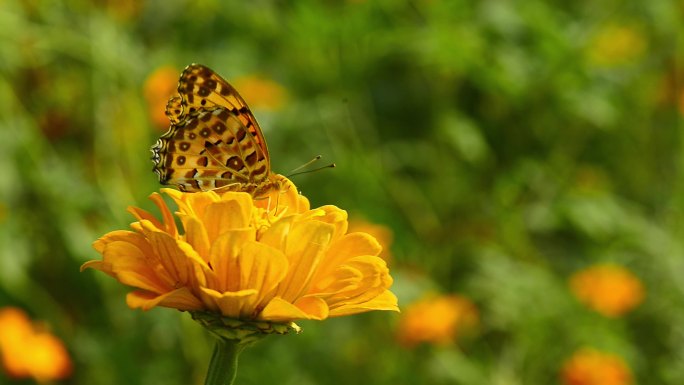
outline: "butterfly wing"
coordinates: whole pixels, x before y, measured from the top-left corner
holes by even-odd
[[[183,110],[182,101],[181,96],[177,95],[172,97],[171,97],[167,103],[166,110],[166,114],[172,125],[178,125],[181,121]]]
[[[225,80],[209,68],[200,64],[191,64],[185,68],[180,77],[178,87],[178,96],[170,99],[167,105],[167,114],[172,122],[184,120],[197,115],[201,111],[213,110],[217,108],[224,108],[238,116],[255,139],[256,143],[260,146],[268,159],[268,149],[261,128],[244,100],[236,90]]]
[[[152,148],[154,168],[162,184],[176,184],[183,191],[203,191],[221,188],[251,192],[268,188],[267,180],[270,174],[270,161],[267,146],[261,130],[255,118],[244,100],[230,84],[210,69],[200,64],[192,64],[185,68],[180,77],[178,87],[178,94],[170,99],[166,108],[166,113],[171,123],[169,131],[163,135]]]
[[[152,148],[154,168],[162,184],[174,184],[184,191],[206,191],[221,188],[251,192],[264,183],[270,174],[268,155],[257,139],[255,131],[250,129],[245,120],[244,114],[222,107],[217,107],[211,110],[201,110],[194,116],[181,117],[178,124],[173,124],[168,132],[163,135]]]

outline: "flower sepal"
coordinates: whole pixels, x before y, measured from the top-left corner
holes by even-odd
[[[242,320],[226,317],[218,313],[198,311],[191,311],[190,313],[193,319],[199,323],[212,333],[221,339],[226,340],[234,341],[242,345],[249,345],[259,340],[268,335],[275,334],[283,335],[292,332],[298,333],[302,330],[298,325],[293,322],[289,322],[279,323],[253,320],[251,321]]]

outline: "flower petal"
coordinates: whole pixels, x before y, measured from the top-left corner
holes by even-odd
[[[206,263],[189,244],[183,241],[175,239],[163,232],[157,231],[150,227],[143,220],[142,224],[147,238],[155,254],[159,257],[159,262],[174,282],[173,286],[177,287],[178,285],[195,287],[198,284],[196,280],[196,266],[206,266]]]
[[[364,303],[371,301],[385,292],[392,285],[392,279],[386,266],[385,261],[378,257],[370,256],[362,256],[351,259],[347,264],[340,266],[332,276],[318,282],[317,287],[309,293],[324,298],[329,305],[331,310],[346,306],[357,306],[364,308]]]
[[[351,303],[331,308],[329,316],[334,317],[356,314],[376,310],[380,310],[395,311],[399,312],[398,302],[397,298],[391,291],[387,290],[374,298],[364,302],[355,304]]]
[[[232,318],[250,318],[254,317],[254,308],[249,306],[249,303],[255,302],[253,298],[258,294],[258,291],[253,289],[242,290],[233,292],[225,292],[221,293],[215,290],[207,288],[200,288],[200,294],[204,303],[213,311],[219,310],[224,316]]]
[[[103,256],[101,263],[87,263],[82,266],[82,269],[89,268],[97,269],[105,272],[114,277],[123,284],[158,293],[168,291],[172,285],[168,276],[163,271],[160,275],[152,262],[148,257],[151,252],[149,245],[144,244],[141,250],[140,241],[142,236],[136,233],[129,233],[130,236],[120,237],[121,240],[113,240],[117,237],[111,237],[97,246],[100,249]]]
[[[318,213],[312,218],[332,225],[335,227],[333,238],[335,240],[346,233],[348,228],[348,223],[347,221],[348,215],[346,211],[332,205],[326,205],[310,211]]]
[[[285,253],[290,265],[290,269],[287,276],[278,288],[278,294],[284,299],[293,302],[302,295],[307,289],[312,276],[320,261],[324,256],[325,249],[329,243],[335,228],[327,223],[316,221],[309,221],[295,224],[291,230],[286,243]]]
[[[277,221],[263,231],[259,233],[258,238],[259,242],[266,244],[279,250],[285,250],[287,238],[296,216],[289,216]]]
[[[239,257],[240,284],[242,288],[248,288],[257,290],[260,294],[250,306],[255,307],[261,300],[268,295],[273,295],[273,291],[285,277],[288,271],[288,261],[284,254],[280,251],[271,247],[255,241],[251,241],[244,244]]]
[[[238,229],[226,232],[216,240],[212,245],[210,253],[210,260],[213,280],[208,282],[208,287],[212,288],[220,292],[235,291],[246,288],[240,285],[240,265],[238,258],[243,244],[255,238],[255,230],[250,228],[245,229]]]
[[[131,308],[141,308],[144,310],[148,310],[156,306],[175,308],[181,310],[200,310],[204,308],[203,304],[191,293],[189,289],[185,287],[180,288],[161,295],[143,291],[135,291],[128,294],[126,298],[127,305]]]
[[[221,233],[229,230],[248,227],[251,216],[251,212],[247,209],[251,208],[251,204],[247,205],[243,203],[246,200],[252,200],[248,193],[227,193],[222,196],[225,200],[209,204],[205,213],[201,218],[207,231],[210,240],[213,241],[221,235]]]
[[[207,286],[215,289],[221,292],[228,291],[235,291],[240,290],[239,281],[239,268],[235,267],[235,260],[238,256],[243,243],[248,241],[254,239],[254,229],[247,228],[232,230],[224,234],[212,243],[209,253],[209,261],[211,268],[206,272],[207,278]]]
[[[329,316],[329,308],[327,304],[323,299],[316,297],[303,297],[296,301],[295,306],[297,307],[309,316],[310,319],[323,320]]]
[[[186,242],[192,246],[192,247],[203,260],[209,261],[209,256],[211,244],[205,226],[196,217],[186,217],[182,224],[186,233],[185,238]]]
[[[311,317],[304,311],[293,304],[279,297],[274,297],[266,306],[256,319],[258,319],[273,322],[285,322],[297,319],[311,319]]]
[[[149,245],[144,237],[138,233],[130,231],[124,230],[117,230],[108,233],[101,237],[92,244],[93,248],[100,253],[102,253],[105,246],[109,243],[116,241],[123,241],[135,244],[139,248],[142,250],[149,250]]]
[[[152,193],[149,197],[159,209],[162,215],[163,223],[160,222],[150,213],[137,207],[129,206],[128,211],[139,221],[144,220],[142,219],[148,220],[154,224],[158,228],[166,232],[170,235],[175,237],[179,234],[173,217],[169,209],[160,194],[156,193]]]
[[[186,215],[201,218],[204,216],[207,206],[212,203],[220,200],[219,196],[213,191],[200,192],[185,194],[175,190],[169,189],[163,189],[163,191],[173,199],[178,206],[178,210],[179,216]]]
[[[211,264],[213,271],[213,285],[208,285],[220,292],[235,292],[248,289],[258,290],[259,295],[250,299],[244,306],[249,307],[249,311],[242,309],[243,312],[253,312],[264,298],[271,299],[266,295],[271,295],[276,286],[280,283],[287,273],[288,262],[282,252],[269,246],[253,240],[254,230],[249,228],[250,231],[232,232],[223,235],[213,244]]]
[[[155,274],[164,284],[169,287],[173,285],[172,279],[168,275],[158,263],[158,257],[154,256],[154,253],[144,235],[135,232],[119,230],[108,233],[93,243],[93,247],[104,257],[104,251],[107,245],[116,242],[122,242],[129,243],[139,249],[145,260],[139,271],[142,275],[151,276]],[[104,272],[112,276],[117,277],[112,266],[113,261],[109,258],[105,258],[101,263],[94,263],[95,261],[86,262],[81,268],[82,271],[87,268],[93,268]],[[136,269],[135,264],[127,267],[131,269]],[[150,269],[155,273],[151,275],[146,269]],[[149,221],[145,221],[148,223],[153,227]],[[119,267],[117,271],[122,270]]]
[[[354,257],[366,255],[372,256],[376,256],[381,252],[382,248],[375,238],[366,233],[351,233],[343,236],[331,244],[330,248],[326,254],[325,261],[317,273],[313,283],[319,288],[322,284],[318,282],[334,275],[334,271],[341,265]]]

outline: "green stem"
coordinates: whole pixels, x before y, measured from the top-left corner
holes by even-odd
[[[238,341],[218,338],[216,343],[205,381],[205,385],[232,385],[235,379],[237,371],[238,357],[244,347]]]

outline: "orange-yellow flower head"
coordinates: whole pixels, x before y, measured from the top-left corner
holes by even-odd
[[[410,305],[403,314],[397,332],[397,338],[402,345],[412,347],[424,342],[442,345],[453,343],[457,337],[473,330],[479,324],[479,313],[474,304],[466,298],[458,295],[446,295],[426,298]]]
[[[577,298],[583,303],[598,312],[609,317],[617,317],[633,309],[643,301],[644,295],[644,288],[639,279],[628,270],[621,266],[612,264],[598,264],[576,273],[570,279],[570,287]]]
[[[160,195],[155,193],[150,197],[162,212],[161,222],[146,211],[136,208],[129,209],[138,220],[132,224],[133,231],[112,231],[94,243],[94,248],[103,255],[102,261],[88,261],[82,268],[94,268],[107,273],[122,283],[139,289],[126,296],[129,307],[147,309],[157,306],[176,308],[180,310],[212,312],[233,319],[278,322],[288,322],[299,319],[321,319],[376,310],[398,310],[396,297],[389,290],[393,280],[385,263],[378,255],[382,249],[375,239],[364,233],[347,233],[347,213],[333,205],[310,209],[307,199],[297,194],[296,187],[286,178],[280,176],[284,188],[258,200],[243,192],[208,192],[184,193],[170,189],[161,190],[179,206],[176,214],[185,233],[177,228],[172,214]]]
[[[71,374],[72,366],[70,358],[63,344],[58,338],[36,326],[21,309],[10,307],[0,308],[0,353],[4,370],[9,377],[18,378],[32,378],[39,382],[44,382],[66,378]]]
[[[574,353],[572,357],[565,361],[561,370],[561,378],[564,385],[628,385],[632,383],[632,375],[626,363],[619,357],[611,354],[605,353],[589,348],[584,348]]]

